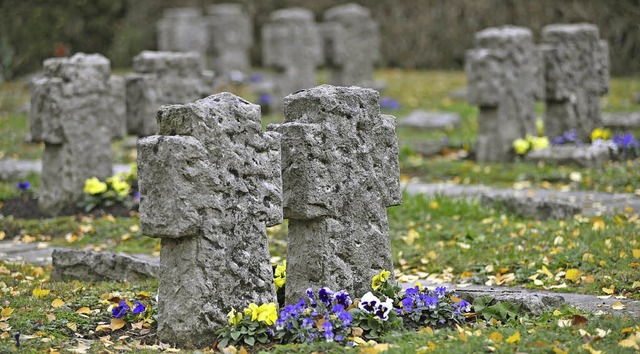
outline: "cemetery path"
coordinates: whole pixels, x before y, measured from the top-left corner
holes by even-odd
[[[562,202],[577,206],[583,215],[592,215],[613,214],[629,206],[635,210],[640,210],[640,196],[628,193],[611,193],[571,190],[573,191],[561,191],[536,188],[520,189],[498,188],[480,185],[462,185],[450,183],[409,183],[404,187],[409,194],[440,195],[455,197],[479,197],[483,195],[499,199],[503,197],[514,197],[518,199],[538,201],[547,200]]]

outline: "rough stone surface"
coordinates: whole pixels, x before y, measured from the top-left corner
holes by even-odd
[[[586,141],[592,130],[602,125],[600,97],[608,92],[609,70],[608,48],[607,43],[599,39],[599,29],[593,24],[572,24],[570,25],[549,25],[544,27],[542,37],[545,66],[546,102],[546,109],[544,118],[545,134],[550,137],[560,136],[571,129],[575,129],[579,140]]]
[[[290,8],[275,11],[270,14],[269,22],[262,27],[262,46],[263,64],[271,68],[276,72],[275,77],[273,107],[277,109],[281,108],[283,104],[283,98],[287,95],[302,89],[310,88],[316,85],[315,68],[323,63],[321,36],[313,14],[310,10],[299,8]]]
[[[561,165],[566,164],[576,164],[585,167],[595,167],[604,165],[606,162],[611,160],[610,152],[608,146],[604,144],[592,145],[587,145],[577,146],[567,145],[551,146],[547,148],[538,150],[533,150],[524,157],[529,161],[542,161]]]
[[[321,27],[324,46],[325,60],[329,68],[330,77],[329,83],[340,86],[357,86],[373,88],[374,84],[373,76],[375,63],[380,59],[380,32],[378,23],[373,20],[370,10],[355,3],[349,3],[330,8],[323,15],[324,22]]]
[[[196,52],[204,55],[207,48],[207,24],[202,15],[202,11],[198,8],[192,7],[186,7],[182,8],[175,8],[165,9],[162,17],[156,24],[158,47],[159,51]]]
[[[571,203],[567,201],[557,200],[552,200],[541,198],[536,198],[528,196],[510,195],[499,195],[485,194],[481,196],[481,204],[486,205],[500,204],[504,207],[511,213],[539,220],[556,219],[571,219],[574,215],[579,214],[582,210],[581,206],[575,203]]]
[[[207,23],[208,39],[209,44],[208,51],[212,58],[212,68],[217,72],[227,74],[234,70],[246,72],[250,69],[249,51],[253,41],[253,32],[252,23],[247,13],[244,12],[241,4],[226,3],[212,5],[207,8],[207,15],[205,18]]]
[[[398,122],[399,126],[404,126],[421,129],[446,129],[455,127],[459,125],[461,121],[460,116],[458,113],[417,110],[412,112],[406,117]]]
[[[150,257],[131,255],[117,254],[109,252],[99,252],[70,249],[58,248],[53,250],[52,255],[52,261],[51,280],[58,281],[68,281],[73,280],[98,282],[99,281],[137,281],[157,277],[158,269],[158,260]]]
[[[523,137],[528,134],[535,134],[535,99],[541,95],[541,64],[539,53],[533,42],[533,36],[530,29],[519,27],[506,26],[498,28],[490,28],[477,33],[475,37],[476,48],[466,52],[465,72],[468,83],[466,96],[470,103],[478,105],[480,109],[478,119],[477,159],[481,162],[506,162],[513,159],[512,143],[515,139]]]
[[[112,126],[110,129],[112,132],[112,139],[123,139],[127,134],[126,96],[126,79],[122,76],[116,75],[112,75],[109,80],[109,95],[107,96],[110,101],[109,106],[111,106],[113,110],[113,116],[111,120]]]
[[[297,302],[307,288],[327,286],[333,289],[345,289],[355,296],[360,296],[370,290],[370,278],[383,269],[393,272],[386,207],[402,203],[399,179],[398,147],[394,117],[380,114],[379,95],[375,90],[353,87],[348,88],[323,85],[290,95],[285,98],[285,123],[268,127],[282,134],[282,166],[284,193],[284,214],[288,221],[287,279],[286,296],[288,302]]]
[[[611,128],[617,130],[627,130],[640,128],[640,112],[626,112],[604,113],[602,115],[603,122],[603,126]]]
[[[185,346],[210,345],[216,329],[226,325],[226,315],[232,307],[239,308],[253,303],[269,303],[276,299],[265,228],[282,222],[282,189],[280,165],[280,135],[273,132],[262,133],[259,107],[229,93],[220,93],[190,104],[163,106],[158,113],[159,134],[140,139],[138,143],[138,171],[140,191],[140,218],[142,234],[162,238],[160,260],[158,318],[158,336],[160,340]]]
[[[32,141],[44,143],[42,178],[38,198],[41,209],[54,213],[67,206],[73,205],[81,198],[85,180],[94,176],[103,179],[110,175],[112,168],[111,140],[119,134],[113,132],[121,121],[121,107],[115,104],[117,97],[113,93],[117,81],[110,80],[110,61],[101,55],[79,53],[69,58],[52,58],[44,61],[44,76],[34,79],[31,88],[30,128]]]
[[[127,106],[127,131],[131,134],[142,136],[147,136],[157,133],[156,113],[160,106],[167,104],[181,104],[194,101],[210,94],[213,90],[213,85],[203,71],[200,62],[200,56],[194,53],[160,52],[144,51],[133,59],[133,73],[126,76]]]

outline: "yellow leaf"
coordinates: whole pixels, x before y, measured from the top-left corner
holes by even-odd
[[[632,334],[627,338],[619,342],[619,346],[627,348],[632,348],[636,350],[640,350],[640,332],[636,332],[635,334]]]
[[[569,269],[566,271],[565,278],[565,279],[569,280],[573,282],[576,282],[580,280],[580,276],[585,272],[577,269]]]
[[[633,332],[633,327],[625,327],[627,328],[623,328],[621,331],[621,333],[628,333]]]
[[[611,288],[607,288],[603,287],[602,290],[605,293],[610,295],[614,293],[614,291],[615,287],[613,285]]]
[[[591,347],[590,343],[586,343],[582,345],[582,349],[583,348],[589,352],[591,354],[600,354],[603,352],[601,351],[596,350]]]
[[[562,328],[566,327],[570,327],[572,324],[572,320],[570,319],[560,319],[557,321],[557,325]]]
[[[47,296],[50,292],[50,290],[43,289],[39,288],[35,288],[32,293],[34,297],[39,298],[37,299],[42,299]]]
[[[0,231],[0,240],[2,240],[6,237],[6,233],[4,231]]]
[[[632,287],[633,289],[638,288],[640,288],[640,281],[634,281],[632,285]]]
[[[0,322],[0,330],[4,331],[8,331],[7,332],[11,330],[11,328],[8,323],[4,322]]]
[[[554,353],[557,354],[568,354],[569,352],[568,348],[567,350],[563,350],[557,347],[558,346],[553,346],[553,348],[552,348]]]
[[[131,239],[134,236],[130,233],[126,233],[122,235],[121,236],[121,240],[124,241]]]
[[[598,217],[594,217],[591,221],[592,221],[592,230],[595,231],[603,231],[605,228],[605,223],[603,218],[599,216]]]
[[[459,332],[459,336],[460,340],[464,341],[465,343],[467,340],[467,336],[465,332],[464,331],[460,331],[462,332]]]
[[[558,310],[554,310],[553,314],[554,316],[558,316],[562,315],[562,312]]]
[[[548,269],[545,265],[543,265],[541,270],[543,274],[547,275],[549,278],[553,278],[554,276]]]
[[[96,327],[95,331],[97,332],[106,331],[110,330],[110,325],[100,324]]]
[[[140,230],[140,229],[139,225],[136,224],[131,226],[130,225],[129,230],[132,232],[136,232]]]
[[[434,335],[434,332],[432,328],[428,326],[419,330],[418,333],[423,334],[428,334],[432,336]]]
[[[91,314],[91,312],[90,308],[86,307],[83,307],[79,308],[76,312],[76,313],[81,314]]]
[[[640,249],[632,249],[632,251],[633,257],[637,259],[640,258]]]
[[[58,308],[66,304],[65,303],[62,299],[56,298],[56,299],[52,301],[51,306],[55,307],[53,308]]]
[[[593,275],[589,275],[585,277],[583,281],[588,284],[592,284],[595,280],[595,276]]]
[[[0,316],[1,316],[3,320],[9,318],[14,311],[14,309],[13,308],[7,307],[8,308],[3,308],[1,312],[0,311]]]
[[[115,331],[125,326],[126,322],[123,319],[119,318],[114,318],[113,320],[112,318],[109,328],[113,331]]]
[[[438,209],[439,207],[439,203],[436,201],[432,201],[431,203],[430,201],[429,207],[432,209]]]
[[[496,331],[489,334],[488,338],[494,342],[497,343],[501,342],[503,338],[502,334],[499,332]]]
[[[584,253],[582,257],[582,261],[585,262],[595,263],[595,256],[593,254],[589,253]]]
[[[144,299],[148,298],[152,296],[153,295],[149,293],[144,291],[143,291],[136,293],[136,296],[142,299]]]
[[[69,324],[68,322],[66,326],[70,329],[75,332],[77,331],[77,324],[73,322],[70,322]]]
[[[625,305],[618,301],[611,305],[611,307],[612,309],[617,310],[621,310],[625,308]]]
[[[510,336],[506,339],[506,342],[511,344],[518,343],[521,339],[519,331]]]
[[[46,316],[49,322],[50,322],[56,319],[56,316],[53,314],[46,314]]]

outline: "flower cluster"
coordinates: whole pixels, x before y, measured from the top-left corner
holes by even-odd
[[[396,110],[400,109],[400,103],[395,99],[388,97],[384,97],[380,98],[380,106],[382,109],[389,110]]]
[[[30,182],[29,181],[25,181],[23,182],[19,182],[16,187],[17,187],[17,189],[23,192],[25,192],[29,190],[30,186]]]
[[[229,326],[222,328],[216,332],[218,342],[220,347],[225,347],[228,345],[245,344],[251,346],[257,341],[261,343],[265,343],[269,340],[269,336],[273,334],[272,327],[278,318],[277,306],[274,302],[258,305],[252,302],[240,312],[234,308],[227,314]]]
[[[583,143],[578,139],[577,138],[577,134],[575,130],[576,129],[573,129],[566,132],[565,132],[560,136],[552,138],[550,141],[552,145],[557,145],[574,144],[578,146],[579,146]]]
[[[543,149],[548,147],[550,142],[548,138],[543,136],[539,137],[528,135],[523,139],[521,138],[514,140],[513,145],[514,150],[517,155],[524,155],[532,150],[536,150]]]
[[[422,288],[419,284],[406,290],[401,301],[402,311],[402,315],[410,319],[414,322],[422,326],[427,325],[434,326],[450,324],[451,321],[458,323],[462,323],[465,318],[465,314],[471,310],[471,306],[467,301],[459,299],[454,295],[449,297],[445,287],[438,287],[433,291]]]
[[[311,288],[306,290],[307,298],[302,298],[296,305],[288,305],[282,310],[276,323],[275,332],[276,338],[286,342],[310,342],[319,341],[347,343],[347,336],[350,330],[350,326],[353,320],[351,314],[347,311],[353,302],[348,293],[343,290],[335,292],[326,287],[322,287],[316,295]]]
[[[384,302],[370,292],[368,292],[361,298],[359,303],[358,308],[371,316],[375,319],[386,321],[389,319],[389,314],[393,308],[393,300],[389,298]]]
[[[135,165],[134,164],[129,172],[122,172],[107,178],[105,182],[101,181],[97,177],[93,177],[86,180],[83,188],[84,198],[80,201],[79,206],[84,208],[86,211],[90,211],[99,205],[110,206],[116,203],[125,203],[130,196],[137,185],[137,170]]]
[[[144,313],[147,307],[139,301],[135,301],[135,306],[130,302],[126,300],[121,300],[119,304],[111,309],[112,316],[115,318],[121,318],[129,313],[136,315]],[[133,307],[133,310],[130,309]]]
[[[285,262],[284,260],[282,265],[278,265],[275,267],[274,276],[274,281],[276,289],[277,290],[283,288],[286,282],[286,260]]]

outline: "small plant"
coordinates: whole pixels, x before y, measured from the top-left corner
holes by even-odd
[[[352,309],[350,312],[353,317],[353,322],[356,327],[362,329],[362,336],[367,339],[375,339],[394,330],[402,329],[403,323],[402,318],[400,318],[394,308],[392,298],[387,298],[383,301],[371,292],[367,292],[360,300],[357,308]]]
[[[519,309],[519,305],[513,304],[506,302],[496,302],[494,296],[480,296],[473,301],[473,307],[477,317],[481,317],[488,321],[494,319],[499,321],[505,323],[510,319],[515,319],[518,315]]]
[[[402,316],[421,326],[444,326],[463,323],[466,317],[465,314],[470,312],[471,308],[471,304],[464,300],[458,298],[451,292],[447,292],[446,287],[438,287],[433,291],[423,288],[419,284],[406,290],[401,301],[402,311]]]
[[[538,150],[546,148],[549,146],[550,142],[548,138],[544,136],[537,137],[532,135],[528,135],[523,139],[521,138],[514,140],[513,145],[514,152],[518,155],[524,155],[533,150]]]
[[[274,302],[266,304],[259,305],[251,303],[240,312],[233,308],[228,314],[228,322],[230,325],[220,329],[216,333],[219,348],[223,348],[232,345],[243,345],[254,346],[258,342],[263,344],[268,342],[270,337],[273,333],[272,327],[278,318],[277,306]]]
[[[137,201],[137,191],[132,194],[137,186],[137,170],[135,165],[132,165],[131,169],[128,173],[123,172],[107,178],[105,182],[101,181],[95,176],[86,180],[83,189],[84,197],[77,205],[88,212],[99,206],[109,207],[118,203],[124,204],[131,209]]]
[[[348,310],[353,303],[348,293],[343,290],[335,292],[324,286],[315,294],[311,288],[306,290],[307,298],[303,298],[295,305],[288,305],[281,311],[275,327],[275,338],[284,343],[293,342],[315,342],[320,341],[335,342],[347,345],[350,328],[353,319]]]

